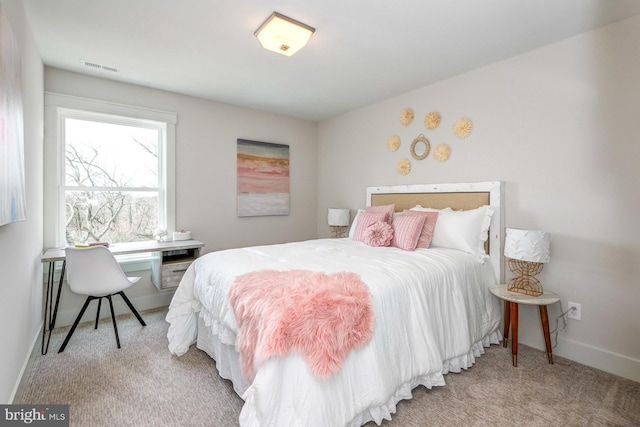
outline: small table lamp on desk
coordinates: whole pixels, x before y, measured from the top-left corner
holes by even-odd
[[[349,224],[350,218],[350,213],[349,209],[344,209],[328,208],[328,224],[332,230],[332,238],[343,238]]]

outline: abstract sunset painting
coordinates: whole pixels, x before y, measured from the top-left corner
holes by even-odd
[[[239,217],[277,215],[289,215],[289,146],[287,145],[238,139],[237,144],[237,213]]]

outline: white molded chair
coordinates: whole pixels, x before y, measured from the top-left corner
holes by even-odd
[[[112,319],[118,349],[120,344],[113,307],[112,296],[118,294],[120,295],[136,317],[143,327],[147,325],[126,296],[123,291],[139,281],[141,277],[127,277],[109,249],[103,246],[96,246],[88,248],[77,248],[69,247],[65,249],[66,255],[66,265],[67,281],[72,292],[88,296],[79,314],[75,320],[58,353],[63,352],[89,304],[94,298],[99,300],[94,330],[98,327],[102,298],[107,298],[110,305]]]

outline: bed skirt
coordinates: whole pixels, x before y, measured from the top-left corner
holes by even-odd
[[[197,348],[205,352],[216,361],[216,367],[221,377],[230,380],[236,393],[242,398],[249,385],[246,381],[242,372],[239,354],[233,346],[223,344],[205,323],[202,317],[198,315],[197,340],[196,344]],[[408,400],[412,398],[412,390],[418,386],[423,385],[430,389],[434,386],[445,386],[444,382],[423,376],[412,379],[399,387],[386,403],[378,407],[370,408],[352,419],[348,427],[359,427],[373,420],[379,426],[383,419],[391,420],[391,415],[396,412],[396,405],[401,400]],[[443,375],[452,372],[456,373],[469,368],[475,363],[475,359],[485,353],[484,347],[488,347],[492,344],[499,344],[502,340],[502,334],[499,327],[472,346],[471,350],[467,354],[443,362]],[[251,414],[252,408],[244,405],[240,419],[243,426],[248,424],[242,422],[243,419],[250,420],[255,419],[255,414]],[[250,421],[248,425],[254,425]]]
[[[249,386],[246,381],[242,372],[239,354],[233,346],[222,344],[218,338],[217,334],[212,333],[211,329],[206,324],[202,317],[198,315],[198,328],[196,346],[199,349],[204,351],[212,358],[216,361],[216,367],[221,377],[230,380],[236,393],[242,397]]]

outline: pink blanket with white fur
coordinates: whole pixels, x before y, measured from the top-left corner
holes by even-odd
[[[349,351],[368,342],[372,335],[374,321],[368,289],[357,274],[345,272],[332,274],[303,270],[276,271],[271,270],[248,273],[237,277],[228,292],[228,297],[235,314],[239,329],[238,342],[243,372],[248,382],[252,383],[259,366],[272,356],[286,356],[291,350],[299,350],[304,356],[311,369],[318,377],[325,379],[339,370]]]

